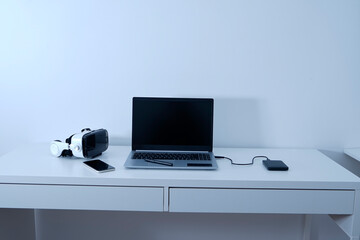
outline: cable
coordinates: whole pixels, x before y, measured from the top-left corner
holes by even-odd
[[[267,160],[271,160],[266,156],[257,156],[253,157],[251,162],[249,163],[234,163],[232,159],[224,156],[215,156],[216,159],[225,159],[230,160],[231,164],[234,165],[253,165],[256,158],[265,158]]]

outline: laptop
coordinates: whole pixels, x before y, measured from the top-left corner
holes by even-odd
[[[132,149],[124,165],[127,168],[173,169],[196,169],[213,170],[217,169],[217,164],[213,152],[213,122],[214,100],[209,98],[164,98],[142,97],[134,97],[132,109]]]

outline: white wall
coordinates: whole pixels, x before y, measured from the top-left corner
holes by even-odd
[[[216,102],[215,117],[215,146],[297,147],[311,147],[340,150],[344,147],[360,146],[360,110],[357,106],[360,101],[360,6],[359,0],[333,1],[272,0],[242,1],[181,0],[177,1],[154,0],[116,1],[14,1],[6,0],[0,2],[0,71],[1,125],[0,152],[4,152],[17,145],[14,140],[22,142],[47,141],[58,138],[63,139],[84,127],[105,128],[121,143],[129,143],[131,135],[131,97],[136,96],[177,96],[214,97]]]
[[[113,144],[129,144],[131,135],[131,97],[137,96],[215,97],[215,115],[214,146],[320,148],[338,156],[344,147],[360,147],[360,26],[360,1],[356,0],[289,0],[256,0],[252,1],[228,0],[187,0],[169,1],[165,0],[99,1],[85,0],[45,1],[5,0],[0,2],[0,132],[0,154],[14,148],[20,143],[41,142],[65,138],[85,127],[108,129]],[[344,165],[350,160],[342,156],[337,161]]]
[[[68,211],[42,210],[38,214],[43,223],[38,232],[38,240],[80,240],[78,239],[95,240],[99,239],[106,240],[122,239],[127,240],[137,240],[141,239],[152,240],[181,240],[185,239],[190,240],[216,240],[220,239],[233,240],[246,239],[253,240],[261,239],[292,240],[302,240],[302,233],[301,229],[296,227],[298,225],[303,225],[302,219],[297,215],[283,215],[281,214],[274,216],[267,214],[203,214],[181,213],[146,213],[132,212],[80,211]],[[84,231],[87,235],[84,239]]]
[[[31,240],[37,240],[36,238],[34,220],[34,210],[26,209],[0,209],[0,239],[5,240],[24,240],[22,239]],[[5,193],[1,193],[1,195],[3,194]]]

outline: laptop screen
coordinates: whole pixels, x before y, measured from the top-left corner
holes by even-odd
[[[212,151],[213,143],[213,99],[187,98],[157,98],[133,97],[132,136],[132,150],[171,150],[194,151]]]

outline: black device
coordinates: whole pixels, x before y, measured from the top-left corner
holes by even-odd
[[[273,171],[287,171],[289,169],[288,167],[283,161],[279,160],[263,160],[263,164],[268,170]]]
[[[206,151],[211,152],[213,147],[213,99],[167,98],[149,98],[133,97],[132,150],[169,150],[174,151],[178,150],[183,151]]]
[[[93,160],[85,161],[83,163],[90,167],[98,172],[106,172],[115,170],[115,167],[112,166],[98,159]]]
[[[107,130],[103,129],[97,129],[99,130],[94,130],[87,133],[83,135],[82,140],[82,145],[83,153],[84,157],[91,158],[93,158],[102,154],[102,152],[106,151],[109,145],[108,134]]]

